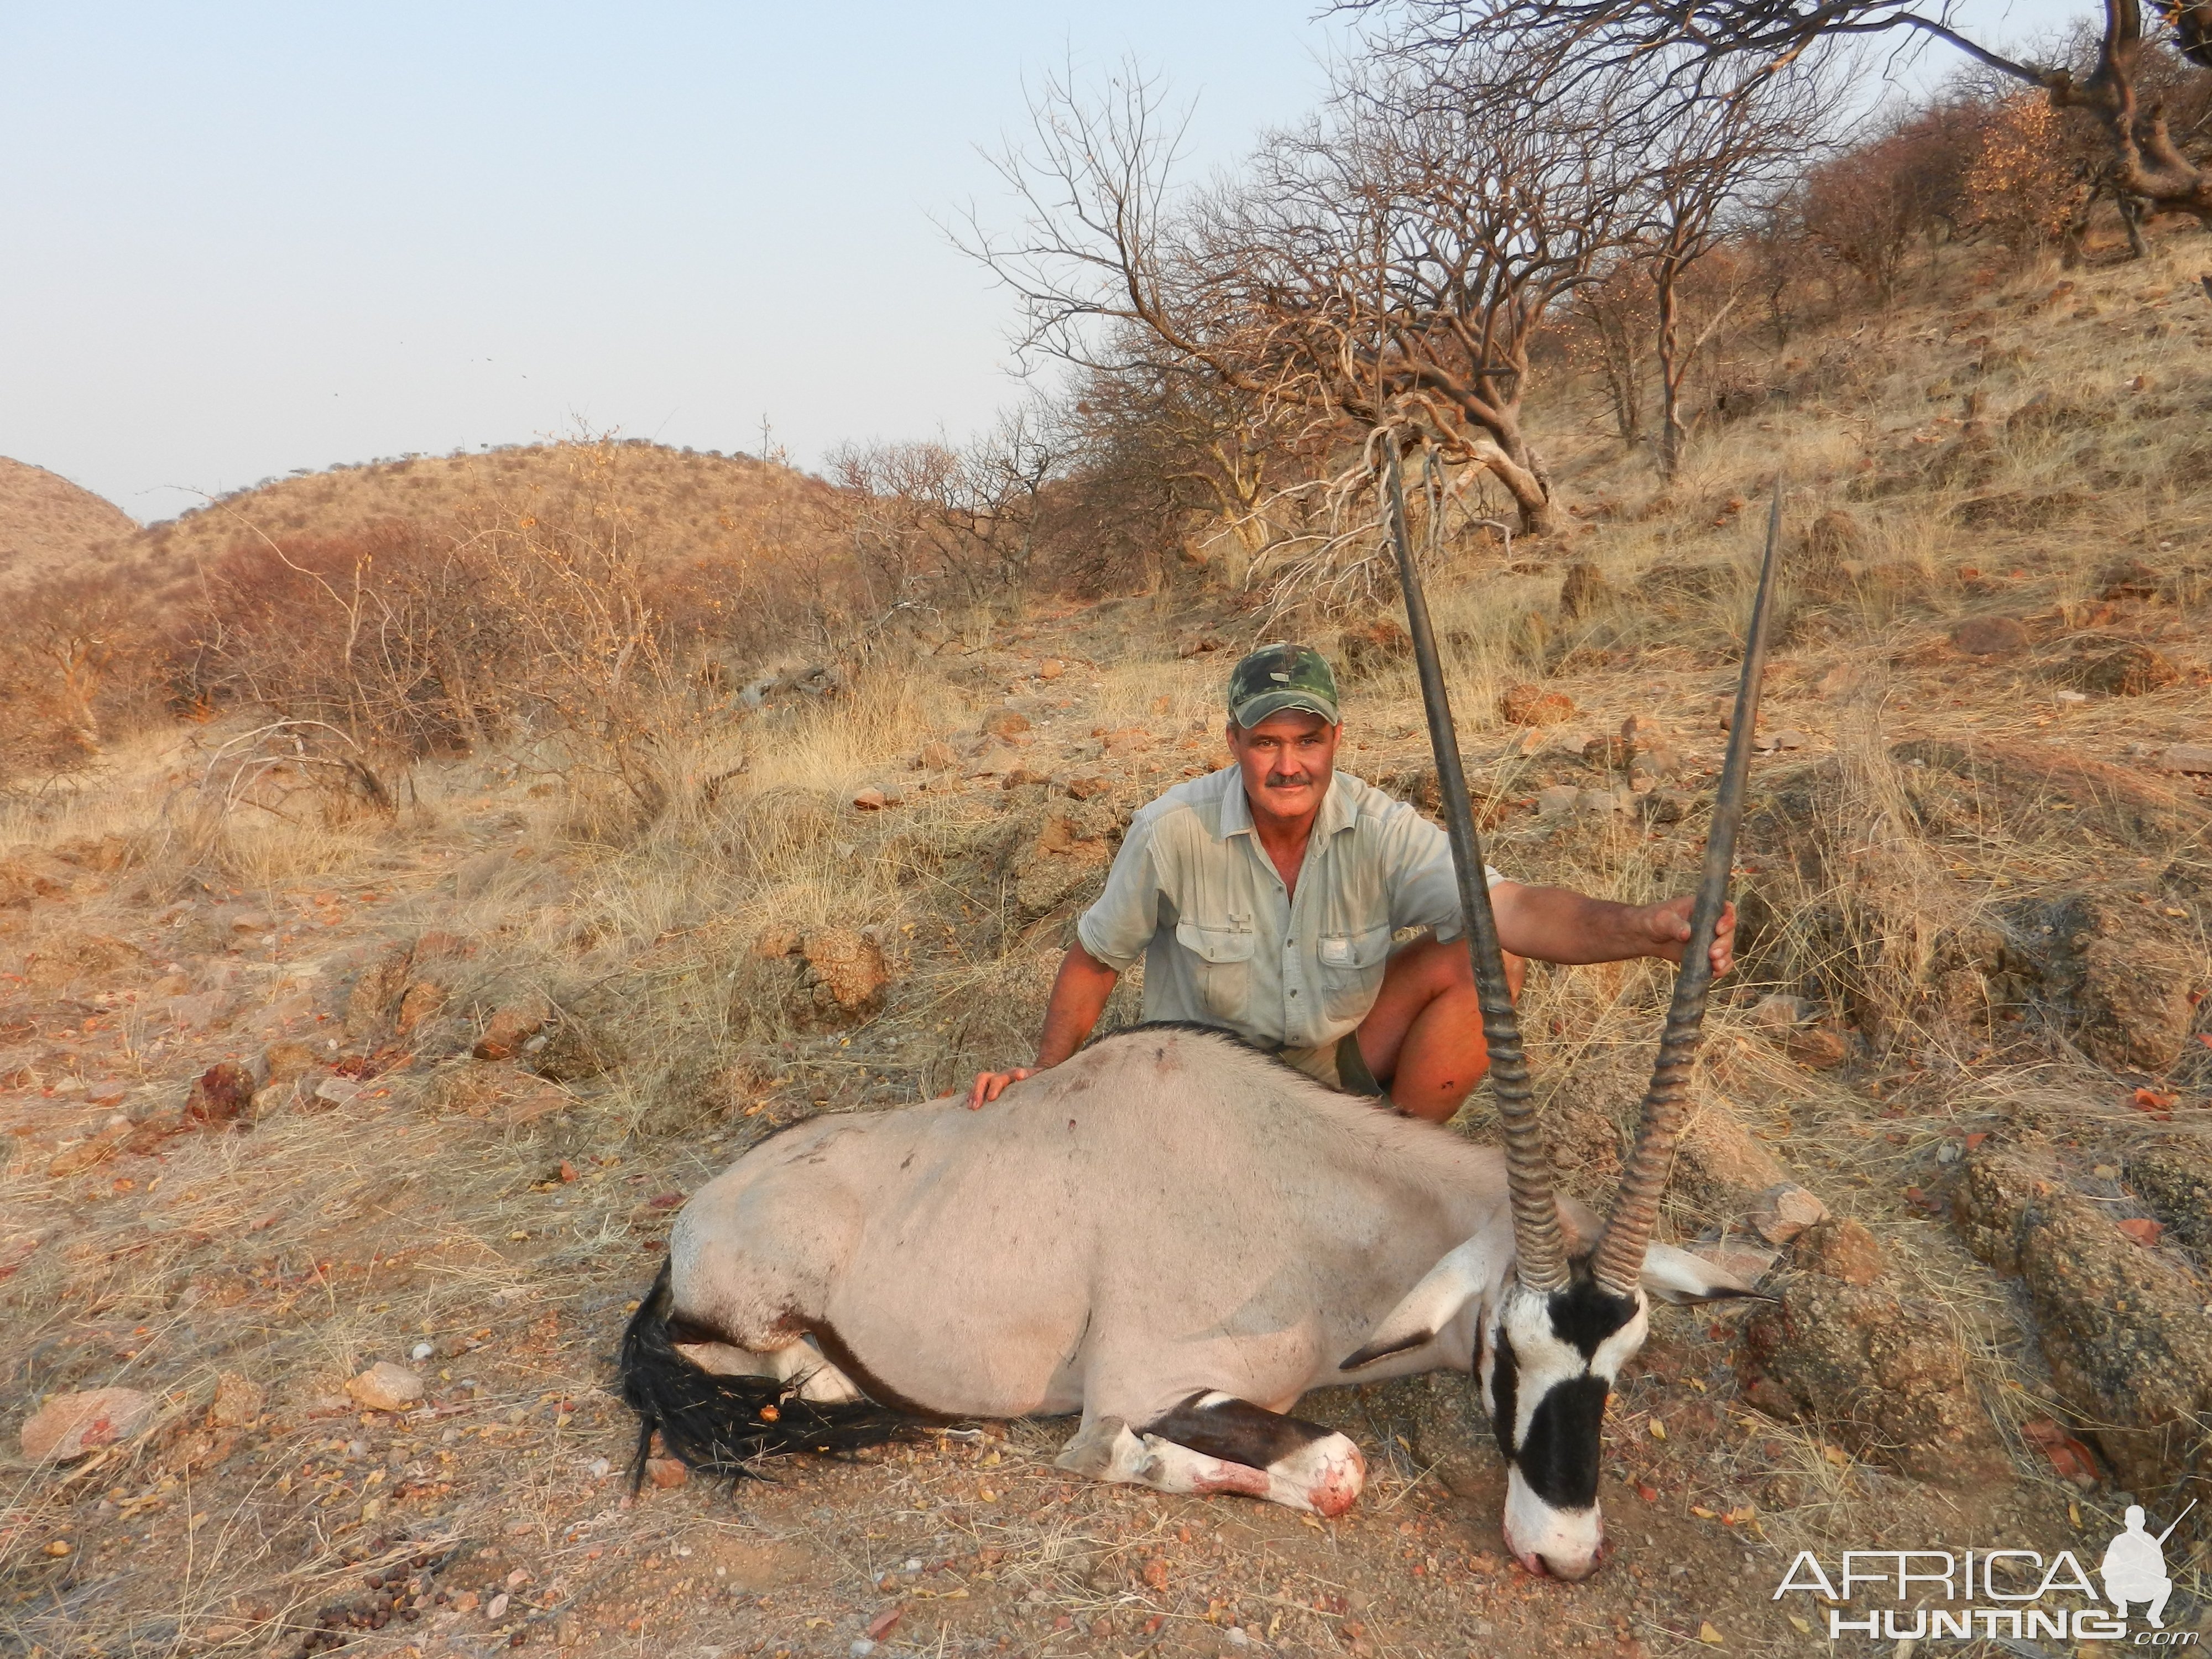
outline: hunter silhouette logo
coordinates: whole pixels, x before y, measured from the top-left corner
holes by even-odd
[[[2163,1613],[2173,1586],[2166,1571],[2161,1547],[2196,1503],[2192,1502],[2164,1531],[2154,1537],[2146,1533],[2144,1510],[2131,1504],[2124,1512],[2124,1529],[2107,1547],[2100,1568],[2106,1595],[2119,1618],[2125,1620],[2130,1601],[2148,1602],[2147,1616],[2154,1628],[2163,1628]]]
[[[2124,1529],[2108,1544],[2100,1565],[2102,1595],[2073,1552],[2063,1550],[2050,1557],[2027,1549],[1851,1551],[1843,1553],[1833,1577],[1811,1550],[1795,1557],[1771,1599],[1802,1591],[1827,1602],[1827,1634],[1832,1641],[1853,1633],[1877,1640],[2122,1641],[2129,1639],[2129,1608],[2140,1603],[2151,1629],[2134,1635],[2135,1644],[2194,1646],[2199,1635],[2191,1630],[2165,1632],[2163,1615],[2174,1586],[2166,1570],[2162,1547],[2197,1504],[2193,1499],[2161,1533],[2148,1533],[2144,1510],[2133,1504],[2124,1511]],[[1895,1605],[1849,1608],[1856,1595],[1866,1601],[1892,1601]],[[2088,1605],[2068,1606],[2045,1598],[2069,1595]]]

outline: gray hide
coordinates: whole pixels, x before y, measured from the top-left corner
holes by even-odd
[[[777,1351],[812,1333],[877,1401],[957,1416],[1000,1417],[1073,1413],[1142,1425],[1203,1389],[1284,1411],[1309,1389],[1344,1381],[1336,1368],[1441,1257],[1477,1233],[1496,1237],[1501,1273],[1511,1254],[1503,1167],[1495,1152],[1328,1090],[1217,1033],[1152,1026],[1104,1040],[974,1112],[958,1100],[812,1121],[763,1144],[696,1194],[678,1217],[670,1243],[675,1311],[754,1354]],[[1363,1369],[1361,1382],[1471,1362],[1476,1310],[1465,1308],[1430,1341]]]

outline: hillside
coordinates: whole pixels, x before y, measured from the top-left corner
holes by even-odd
[[[109,501],[40,467],[0,457],[0,587],[75,568],[100,554],[125,544],[138,533],[138,524]]]
[[[2176,234],[2141,263],[2000,270],[1950,247],[1899,296],[1769,351],[1739,338],[1713,377],[1731,390],[1669,488],[1572,397],[1547,406],[1543,433],[1574,522],[1558,536],[1446,550],[1430,586],[1492,860],[1513,877],[1638,901],[1686,888],[1698,861],[1767,489],[1783,479],[1787,588],[1740,859],[1744,957],[1713,1010],[1665,1226],[1758,1274],[1779,1304],[1664,1310],[1611,1403],[1601,1488],[1615,1558],[1580,1587],[1529,1577],[1500,1550],[1501,1467],[1459,1377],[1322,1393],[1300,1408],[1356,1436],[1373,1472],[1361,1504],[1340,1518],[1078,1481],[1054,1466],[1066,1423],[963,1425],[851,1461],[799,1462],[736,1491],[665,1464],[635,1504],[620,1478],[636,1437],[606,1363],[684,1198],[780,1125],[927,1099],[1028,1054],[1055,962],[1139,805],[1220,760],[1222,677],[1253,627],[1238,592],[1169,592],[948,616],[938,636],[731,699],[695,682],[592,708],[649,735],[621,751],[517,732],[421,761],[374,804],[240,714],[136,739],[65,787],[0,806],[0,1354],[9,1355],[0,1641],[52,1651],[487,1653],[495,1645],[750,1654],[1802,1654],[1820,1605],[1773,1597],[1797,1550],[2071,1549],[2094,1567],[2130,1501],[2166,1523],[2212,1471],[2212,304],[2195,284],[2203,239]],[[1656,1044],[1670,976],[1646,964],[1531,970],[1522,1018],[1565,1185],[1602,1202]],[[336,535],[411,501],[452,517],[557,494],[590,456],[568,447],[289,480],[167,528],[165,558],[216,554],[243,522],[276,535]],[[1381,611],[1318,635],[1345,674],[1345,769],[1434,805],[1413,674]],[[763,482],[753,465],[626,447],[607,460],[639,532],[683,545]],[[138,1390],[135,1430],[80,1461],[15,1453],[30,1405],[107,1386]],[[2201,1621],[2211,1553],[2201,1506],[2167,1545],[2177,1631]],[[665,781],[657,815],[606,810],[611,752]],[[1480,1094],[1457,1130],[1495,1133]]]
[[[0,475],[0,487],[15,489],[18,472],[52,486],[43,492],[21,485],[25,500],[44,506],[43,517],[17,514],[31,526],[55,525],[37,545],[51,550],[17,567],[27,578],[88,563],[124,573],[157,595],[234,549],[276,542],[341,542],[376,526],[406,522],[437,534],[459,535],[481,526],[570,511],[586,498],[615,503],[623,534],[644,558],[719,562],[750,557],[793,532],[792,520],[827,495],[826,485],[780,465],[628,441],[594,441],[507,447],[482,453],[401,458],[304,473],[236,491],[143,530],[84,491],[74,519],[60,514],[73,486],[30,467]],[[74,540],[62,532],[82,523]]]

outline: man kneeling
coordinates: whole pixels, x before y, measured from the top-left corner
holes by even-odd
[[[977,1076],[968,1103],[979,1108],[1016,1081],[1066,1060],[1089,1037],[1121,973],[1144,958],[1144,1017],[1226,1028],[1343,1091],[1382,1097],[1405,1113],[1440,1122],[1450,1119],[1489,1064],[1447,836],[1413,809],[1333,766],[1343,729],[1333,672],[1317,652],[1303,645],[1270,645],[1245,657],[1231,675],[1226,738],[1235,764],[1173,788],[1136,814],[1098,901],[1085,913],[1055,979],[1033,1066]],[[1486,874],[1508,974],[1517,996],[1526,959],[1588,964],[1650,957],[1678,963],[1689,932],[1690,896],[1637,907]],[[1723,913],[1711,953],[1716,975],[1730,966],[1734,907]]]

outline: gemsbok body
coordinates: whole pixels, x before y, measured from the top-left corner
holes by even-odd
[[[1401,567],[1449,820],[1505,1144],[1494,1149],[1329,1091],[1223,1033],[1185,1026],[1144,1025],[1109,1036],[975,1112],[957,1097],[890,1112],[821,1117],[763,1142],[692,1197],[675,1221],[665,1267],[623,1339],[623,1391],[641,1418],[639,1470],[653,1434],[693,1467],[736,1475],[774,1452],[845,1449],[888,1438],[916,1420],[1079,1414],[1061,1467],[1171,1492],[1237,1492],[1332,1516],[1357,1500],[1365,1465],[1349,1437],[1287,1414],[1310,1389],[1446,1368],[1470,1375],[1508,1468],[1504,1539],[1529,1569],[1579,1580],[1598,1565],[1603,1537],[1597,1494],[1602,1415],[1614,1378],[1646,1339],[1650,1299],[1692,1301],[1758,1293],[1717,1266],[1651,1240],[1682,1114],[1743,794],[1778,519],[1778,489],[1732,735],[1682,967],[1638,1132],[1607,1220],[1556,1195],[1522,1055],[1472,824],[1418,581],[1401,535]]]

